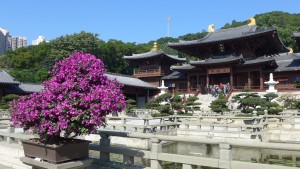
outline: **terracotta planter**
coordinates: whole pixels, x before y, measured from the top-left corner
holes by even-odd
[[[20,140],[23,144],[24,152],[25,156],[35,158],[40,158],[46,161],[54,163],[61,163],[77,159],[81,159],[89,157],[89,144],[90,142],[85,140],[81,140],[74,143],[63,144],[59,146],[43,144],[34,142],[31,140]]]

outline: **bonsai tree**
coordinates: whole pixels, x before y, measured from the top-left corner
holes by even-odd
[[[175,110],[179,113],[180,113],[182,108],[183,108],[182,99],[180,95],[178,94],[174,94],[174,95],[170,100],[172,110],[175,111]]]
[[[194,107],[202,104],[200,103],[196,103],[197,99],[198,100],[200,99],[196,96],[192,96],[188,98],[186,104],[185,105],[185,109],[193,111],[191,112],[194,113],[194,110],[198,108]]]
[[[274,99],[278,97],[278,95],[274,93],[268,93],[263,96],[268,100],[266,101],[270,102]]]
[[[224,95],[220,94],[218,99],[211,102],[211,103],[210,107],[213,112],[222,113],[223,113],[223,112],[228,110],[227,104],[227,100],[226,100]]]
[[[133,109],[137,107],[136,105],[136,101],[132,99],[127,99],[126,101],[126,105],[125,112],[128,113],[132,113]]]
[[[71,138],[80,135],[94,133],[99,125],[105,125],[105,116],[113,111],[121,111],[125,106],[125,101],[121,90],[121,86],[118,82],[110,80],[104,73],[106,70],[102,61],[90,54],[76,52],[66,59],[55,64],[53,69],[49,74],[53,77],[48,81],[43,83],[44,89],[42,92],[32,94],[28,96],[24,96],[11,104],[10,108],[12,113],[11,120],[13,124],[21,127],[25,130],[31,130],[40,136],[40,142],[51,144],[58,144],[65,139],[59,137],[63,134],[64,138]]]

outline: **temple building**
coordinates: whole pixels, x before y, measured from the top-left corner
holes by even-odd
[[[186,62],[186,58],[180,58],[177,56],[169,55],[158,49],[157,43],[155,42],[153,47],[150,52],[139,54],[134,54],[131,56],[124,56],[123,58],[126,60],[138,65],[140,67],[134,70],[133,76],[151,84],[155,86],[159,86],[160,84],[161,78],[172,73],[174,71],[170,70],[171,65],[177,64],[178,63],[182,63]]]
[[[206,36],[201,39],[190,41],[180,41],[177,43],[168,43],[169,47],[178,51],[198,58],[198,60],[183,63],[185,59],[172,56],[166,54],[161,51],[153,50],[151,52],[129,56],[124,56],[124,59],[138,63],[141,67],[134,72],[134,76],[140,78],[157,86],[160,80],[164,80],[170,90],[183,93],[199,93],[206,94],[208,86],[222,83],[229,84],[236,90],[241,90],[248,88],[258,91],[264,91],[268,87],[263,83],[268,80],[270,72],[274,74],[274,79],[280,82],[276,87],[279,91],[286,90],[297,90],[300,72],[300,54],[294,54],[292,50],[284,45],[280,39],[276,28],[262,28],[257,27],[254,18],[250,18],[249,24],[233,28],[214,30],[214,24],[210,25]],[[294,37],[299,44],[299,35],[294,33]],[[172,63],[174,65],[169,67]]]

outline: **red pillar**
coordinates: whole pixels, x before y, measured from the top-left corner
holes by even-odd
[[[231,66],[230,71],[230,85],[233,86],[234,86],[233,81],[233,70]]]
[[[263,78],[262,67],[260,65],[260,90],[263,90],[263,83],[264,85]]]

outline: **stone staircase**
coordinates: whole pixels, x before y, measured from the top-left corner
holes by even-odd
[[[209,107],[212,101],[215,100],[216,100],[216,98],[209,94],[205,94],[203,95],[199,94],[197,97],[200,99],[195,102],[200,103],[201,103],[200,108],[201,111],[205,112],[209,112],[211,111],[210,107]]]

